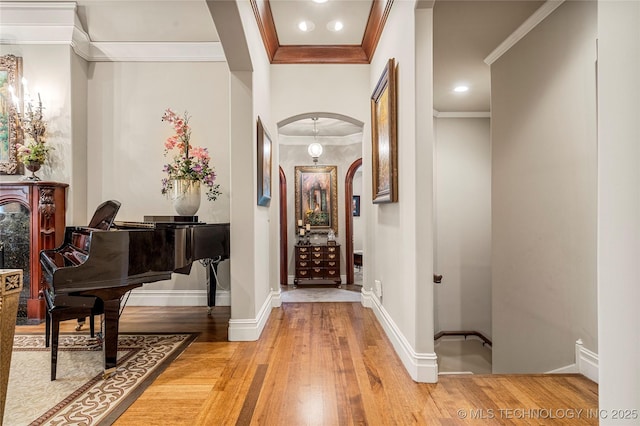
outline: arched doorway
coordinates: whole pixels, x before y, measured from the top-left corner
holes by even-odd
[[[297,240],[295,194],[296,187],[295,170],[298,166],[316,166],[336,165],[338,172],[338,188],[336,200],[338,221],[338,243],[342,245],[341,252],[341,267],[342,283],[353,284],[353,245],[348,243],[354,239],[350,233],[352,229],[352,184],[341,186],[352,163],[362,158],[362,131],[364,123],[350,117],[332,113],[314,112],[296,115],[278,122],[278,131],[280,182],[280,285],[287,285],[293,282],[293,276],[286,275],[292,272],[293,246]],[[308,153],[308,145],[316,142],[323,145],[323,151],[318,162]],[[349,191],[348,201],[345,206],[341,206],[347,190]],[[322,230],[317,230],[313,235],[319,235],[322,242]],[[287,243],[293,241],[292,245]]]
[[[287,198],[286,189],[287,187],[286,176],[282,168],[279,166],[279,186],[280,204],[279,208],[280,216],[280,256],[281,260],[280,265],[280,285],[287,285],[288,281],[288,249],[287,220]]]
[[[344,202],[345,208],[345,250],[346,264],[347,284],[354,284],[354,255],[353,232],[353,206],[352,202],[353,198],[353,180],[357,170],[362,166],[362,158],[360,158],[351,164],[345,176],[345,198]]]

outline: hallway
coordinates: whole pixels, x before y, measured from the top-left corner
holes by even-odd
[[[437,384],[416,383],[411,380],[370,309],[363,308],[359,303],[287,303],[274,310],[259,341],[255,342],[226,342],[220,333],[224,328],[225,307],[217,308],[213,317],[207,317],[204,309],[146,308],[126,308],[121,321],[122,331],[199,331],[203,333],[145,392],[115,424],[268,424],[325,425],[368,424],[426,425],[459,424],[464,417],[484,419],[482,424],[520,424],[524,416],[548,416],[548,409],[567,418],[553,420],[553,424],[598,424],[590,410],[597,410],[598,385],[579,375],[473,375],[440,377]],[[542,417],[535,424],[549,423]]]

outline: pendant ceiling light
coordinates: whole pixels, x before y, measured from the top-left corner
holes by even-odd
[[[312,158],[315,166],[317,165],[319,157],[322,155],[323,149],[322,145],[317,142],[318,131],[317,128],[317,123],[318,117],[313,117],[313,126],[314,142],[308,146],[308,153]]]

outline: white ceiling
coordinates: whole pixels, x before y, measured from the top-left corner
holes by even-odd
[[[540,1],[520,0],[484,1],[435,0],[434,12],[434,109],[443,112],[488,112],[490,108],[490,79],[489,66],[482,61],[544,2]],[[93,42],[214,42],[219,40],[215,27],[205,0],[78,0],[78,18]],[[317,4],[309,0],[270,0],[280,45],[297,44],[361,44],[372,0],[329,0],[323,4]],[[339,33],[327,31],[325,22],[340,18],[344,21],[345,31]],[[315,30],[309,33],[298,31],[297,24],[302,18],[316,22]],[[327,119],[322,125],[330,126],[321,130],[325,134],[334,131],[344,133],[344,129]],[[463,82],[470,86],[469,92],[462,94],[452,92],[453,86]],[[289,132],[304,132],[305,124],[299,130],[284,129]]]
[[[345,44],[357,45],[361,44],[373,0],[331,0],[324,3],[316,3],[312,1],[272,0],[270,2],[273,17],[276,27],[279,41],[281,45],[322,45]],[[339,32],[327,30],[327,24],[339,19],[344,24],[344,28]],[[299,30],[298,25],[299,21],[312,21],[316,27],[311,31],[305,32]]]
[[[362,125],[353,123],[330,117],[318,117],[316,123],[317,137],[342,137],[361,134],[363,130]],[[304,118],[279,127],[278,133],[282,136],[290,137],[289,140],[293,140],[300,137],[314,137],[314,123],[312,118]]]
[[[92,41],[97,42],[205,42],[220,41],[205,0],[136,0],[132,1],[118,0],[77,0],[77,13],[81,23]]]

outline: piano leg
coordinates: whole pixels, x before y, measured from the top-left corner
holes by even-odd
[[[217,275],[217,271],[220,261],[217,261],[208,259],[208,267],[206,268],[207,274],[207,295],[208,299],[207,303],[208,309],[208,315],[211,315],[212,309],[216,304],[216,291],[218,282]]]
[[[103,378],[105,379],[109,377],[115,372],[117,363],[118,331],[119,327],[120,299],[104,300],[104,322],[105,324],[103,346],[104,358],[104,367]]]
[[[48,309],[45,315],[45,347],[48,348],[50,344],[51,328],[51,315]]]
[[[59,341],[59,319],[55,317],[50,319],[51,333],[51,345],[50,380],[52,381],[56,380],[57,370],[58,347]],[[49,312],[46,312],[47,317],[52,316]]]

